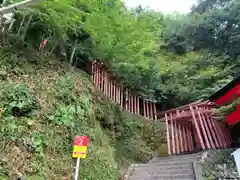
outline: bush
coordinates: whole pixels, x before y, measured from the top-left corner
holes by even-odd
[[[29,88],[27,84],[10,84],[2,83],[0,86],[0,98],[1,104],[0,106],[3,110],[3,114],[6,114],[16,116],[25,116],[29,113],[34,109],[36,108],[36,101],[35,96],[30,93]]]

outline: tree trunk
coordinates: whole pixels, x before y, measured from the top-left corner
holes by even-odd
[[[25,28],[24,31],[22,38],[24,40],[26,36],[27,31],[33,16],[31,15],[28,20]]]
[[[22,27],[25,20],[26,15],[24,15],[19,27],[17,34],[18,35],[20,35],[20,32]]]
[[[73,49],[70,57],[70,61],[69,63],[71,66],[73,62],[73,58],[76,50],[77,40],[77,38],[74,43]]]
[[[3,16],[4,15],[0,14],[0,27],[2,27],[3,21]]]
[[[14,23],[16,20],[14,19],[9,26],[8,31],[9,32],[11,32],[12,27]]]

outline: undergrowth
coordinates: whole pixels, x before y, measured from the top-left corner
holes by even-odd
[[[23,55],[17,55],[2,48],[0,52],[0,151],[0,180],[24,179],[31,180],[40,180],[44,179],[53,180],[58,180],[71,179],[73,175],[75,160],[71,158],[72,148],[72,143],[75,135],[89,135],[89,143],[87,151],[87,158],[81,161],[80,175],[80,179],[89,180],[114,180],[119,178],[126,169],[129,164],[135,162],[145,162],[158,150],[160,145],[164,147],[165,141],[161,124],[145,121],[135,117],[124,111],[117,105],[113,104],[92,86],[88,75],[78,70],[69,71],[67,67],[54,59],[37,57],[38,56],[27,57]],[[161,153],[163,156],[166,152],[161,149]]]

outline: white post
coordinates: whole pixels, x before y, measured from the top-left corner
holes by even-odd
[[[240,176],[240,148],[238,149],[231,154],[234,156],[234,158],[237,168],[239,176]]]
[[[75,175],[74,180],[78,180],[79,170],[80,162],[80,158],[77,158],[77,160],[75,170]]]

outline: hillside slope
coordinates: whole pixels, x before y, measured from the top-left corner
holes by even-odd
[[[71,158],[73,137],[76,135],[88,135],[90,139],[87,154],[87,158],[81,161],[80,179],[99,180],[99,179],[114,180],[119,178],[126,169],[128,165],[133,162],[146,162],[161,145],[161,154],[166,153],[165,142],[163,134],[162,125],[158,123],[149,122],[134,117],[120,109],[118,105],[113,104],[104,96],[94,88],[90,80],[90,76],[80,70],[74,69],[70,70],[63,63],[53,58],[45,58],[28,53],[22,52],[17,54],[12,52],[15,49],[2,48],[0,52],[0,137],[0,179],[22,179],[35,180],[46,179],[51,180],[68,179],[72,179],[75,161]]]

